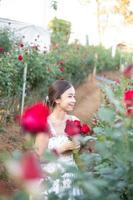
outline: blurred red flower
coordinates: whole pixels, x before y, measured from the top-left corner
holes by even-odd
[[[133,75],[133,64],[131,64],[127,66],[123,71],[123,75],[127,78],[131,78]]]
[[[98,124],[98,120],[95,118],[93,118],[91,122],[92,124],[92,125],[96,126]]]
[[[26,131],[31,133],[46,132],[48,131],[48,127],[47,118],[49,114],[49,108],[44,103],[40,102],[35,104],[34,104],[31,106],[26,108],[20,118],[20,124],[22,128]]]
[[[126,92],[125,90],[124,97],[124,101],[126,108],[126,115],[130,117],[133,116],[133,90],[127,90]]]
[[[131,100],[132,99],[133,101],[133,90],[129,90],[125,91],[124,95],[125,99],[124,97],[125,101],[127,100]]]
[[[4,52],[4,48],[2,47],[0,47],[0,53],[3,53]]]
[[[115,82],[116,84],[120,84],[120,80],[118,79],[116,79]]]
[[[57,64],[60,65],[64,65],[64,61],[62,60],[60,60],[60,62],[59,60]]]
[[[18,59],[19,61],[23,61],[23,57],[20,53],[20,55],[18,55]]]
[[[37,179],[43,178],[43,174],[39,161],[36,156],[33,152],[28,152],[24,154],[22,158],[20,163],[21,169],[21,171],[22,179],[26,180]]]
[[[81,128],[81,132],[84,134],[89,134],[87,133],[91,131],[91,130],[90,126],[86,124],[83,124]]]
[[[59,68],[61,72],[64,72],[64,67],[61,67]]]
[[[125,90],[124,97],[124,101],[126,105],[126,107],[128,107],[133,106],[133,90],[127,90],[126,92]]]
[[[25,44],[21,43],[18,45],[22,48],[25,46],[23,45]]]
[[[133,108],[127,108],[126,115],[130,117],[133,117]]]

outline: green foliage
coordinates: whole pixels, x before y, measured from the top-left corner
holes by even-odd
[[[99,125],[93,130],[97,135],[98,140],[96,145],[97,147],[97,151],[100,156],[101,161],[98,166],[95,166],[95,170],[96,170],[99,177],[106,181],[107,188],[108,188],[106,192],[111,196],[111,193],[117,195],[117,199],[127,199],[131,200],[133,195],[132,188],[132,181],[133,176],[132,169],[133,160],[131,155],[133,150],[132,148],[133,144],[133,123],[132,117],[125,115],[126,111],[123,107],[122,100],[125,88],[127,88],[127,80],[121,79],[120,85],[115,84],[107,89],[103,86],[104,91],[105,91],[108,98],[108,104],[103,106],[98,113]]]
[[[54,48],[55,45],[62,45],[62,43],[66,43],[67,45],[70,36],[71,28],[71,23],[68,21],[61,19],[59,19],[55,17],[54,19],[50,21],[49,26],[52,31],[51,38],[51,42]]]
[[[86,61],[89,66],[93,66],[94,67],[95,65],[98,72],[105,70],[107,71],[108,70],[119,70],[120,62],[120,54],[117,50],[115,57],[113,59],[111,53],[111,49],[105,49],[105,48],[101,46],[97,46],[95,47],[89,47],[89,51],[90,50],[87,58]]]
[[[0,47],[4,49],[4,52],[7,52],[11,50],[12,48],[13,42],[12,44],[13,39],[13,35],[10,31],[10,30],[6,28],[4,29],[0,29]]]

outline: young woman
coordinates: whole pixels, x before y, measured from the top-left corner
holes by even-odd
[[[56,150],[59,156],[57,161],[55,164],[54,162],[43,166],[44,170],[50,173],[54,172],[55,170],[59,170],[63,175],[63,185],[62,189],[59,185],[59,180],[53,181],[53,186],[51,191],[59,194],[64,189],[68,187],[71,187],[71,180],[72,174],[66,172],[64,166],[66,165],[73,166],[77,167],[73,159],[72,150],[79,148],[79,144],[69,140],[65,133],[65,128],[67,119],[68,120],[78,120],[78,118],[72,115],[70,115],[70,112],[73,111],[76,102],[75,97],[75,90],[71,83],[65,80],[56,80],[50,87],[49,86],[47,103],[51,109],[51,113],[48,118],[48,123],[49,127],[50,135],[42,133],[37,134],[36,140],[35,141],[35,145],[37,154],[41,157],[46,149]],[[72,193],[75,193],[75,188]]]
[[[65,134],[64,129],[65,131],[66,122],[68,119],[73,120],[77,120],[77,117],[70,115],[69,112],[73,110],[76,102],[75,97],[75,90],[71,83],[65,80],[57,80],[49,87],[47,103],[51,109],[52,111],[50,115],[49,116],[48,121],[50,132],[50,137],[47,135],[43,133],[38,134],[36,138],[35,144],[37,153],[40,157],[42,155],[47,147],[51,149],[56,149],[56,151],[60,154],[64,153],[69,150],[72,150],[79,147],[80,146],[76,144],[68,139],[68,138]],[[63,140],[63,142],[61,142],[61,137]],[[64,138],[66,139],[64,142]],[[54,143],[54,144],[51,143],[55,142]]]

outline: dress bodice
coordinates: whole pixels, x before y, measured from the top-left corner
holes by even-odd
[[[48,149],[51,150],[58,148],[60,145],[69,140],[69,139],[65,133],[61,135],[57,135],[56,130],[55,130],[53,125],[49,119],[48,121],[51,135],[50,139],[49,137]],[[74,154],[71,153],[67,154],[61,154],[58,159],[59,162],[62,162],[69,163],[69,165],[74,164],[73,155]]]
[[[48,149],[53,150],[51,149],[55,149],[63,143],[69,140],[67,136],[65,134],[59,135],[57,135],[56,131],[52,124],[50,120],[48,120],[50,132],[51,136],[49,140],[48,147]]]

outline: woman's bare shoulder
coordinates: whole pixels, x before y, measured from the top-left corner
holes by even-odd
[[[80,119],[74,115],[69,115],[69,119],[73,120],[77,120],[80,121]]]

